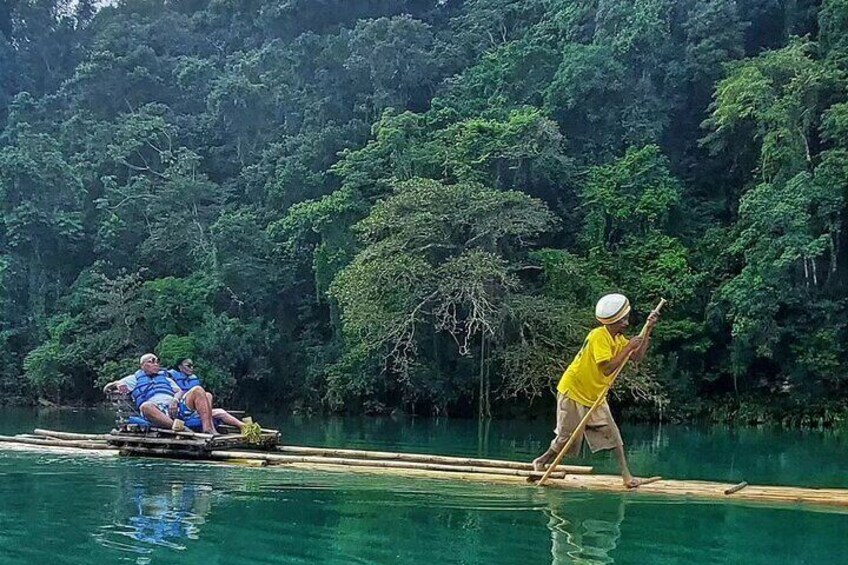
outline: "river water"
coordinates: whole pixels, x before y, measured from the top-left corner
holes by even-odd
[[[278,467],[247,468],[150,459],[66,456],[0,451],[0,564],[85,563],[251,564],[256,563],[478,563],[482,564],[517,563],[848,563],[848,513],[797,506],[769,506],[684,500],[631,493],[620,495],[365,475],[298,471]],[[848,488],[848,433],[681,427],[623,426],[633,472],[646,476]],[[293,444],[433,453],[529,460],[550,440],[549,422],[497,421],[481,425],[474,421],[415,419],[286,419],[263,415],[259,422],[282,429],[285,442]],[[41,411],[0,408],[0,435],[27,432],[36,427],[100,433],[109,429],[110,415],[101,411]],[[615,472],[615,465],[605,454],[574,459],[604,472]]]

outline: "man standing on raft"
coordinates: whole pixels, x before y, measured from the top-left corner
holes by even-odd
[[[590,331],[581,348],[560,379],[558,386],[555,437],[547,451],[533,461],[534,470],[541,471],[555,459],[590,408],[605,390],[612,377],[628,357],[637,362],[644,358],[653,328],[659,318],[658,313],[653,312],[649,315],[643,337],[638,336],[629,340],[622,334],[629,324],[630,304],[627,298],[620,294],[607,294],[600,299],[595,309],[595,317],[602,325]],[[591,415],[582,433],[593,453],[602,450],[614,450],[621,472],[624,484],[628,488],[638,487],[643,481],[632,476],[627,465],[622,438],[605,400]],[[578,453],[582,442],[578,438],[568,452],[572,455]]]

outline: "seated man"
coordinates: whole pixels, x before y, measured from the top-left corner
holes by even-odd
[[[213,419],[217,418],[225,423],[242,429],[243,423],[222,409],[213,409],[205,391],[202,387],[198,386],[184,393],[165,371],[159,370],[159,361],[155,355],[149,353],[142,356],[140,360],[141,369],[134,374],[106,384],[103,389],[105,393],[116,388],[122,392],[129,392],[142,415],[152,423],[160,427],[173,428],[176,416],[185,419],[196,413],[200,418],[203,432],[219,436],[219,432],[215,429]]]

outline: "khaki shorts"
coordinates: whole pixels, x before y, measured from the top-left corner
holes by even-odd
[[[606,400],[592,413],[582,434],[592,452],[613,449],[623,445],[620,431],[613,418]],[[558,451],[562,449],[589,409],[563,394],[557,394],[557,409],[555,433],[556,437],[551,443],[551,449]],[[578,439],[569,450],[568,455],[575,455],[579,453],[582,441]]]

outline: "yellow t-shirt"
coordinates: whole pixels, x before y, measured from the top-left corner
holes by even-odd
[[[601,394],[610,381],[610,377],[603,374],[599,366],[600,363],[611,360],[623,350],[629,340],[619,333],[614,339],[605,326],[600,326],[590,332],[584,342],[582,347],[564,373],[557,387],[558,392],[585,406],[591,406]]]

